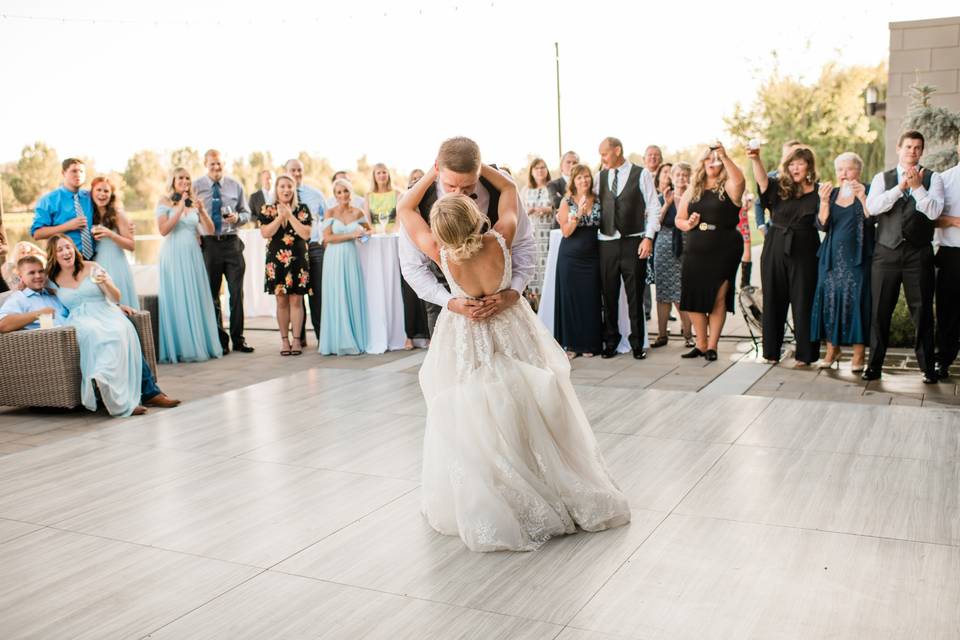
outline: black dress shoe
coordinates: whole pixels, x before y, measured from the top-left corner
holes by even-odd
[[[686,353],[680,355],[681,358],[686,358],[688,359],[697,358],[705,355],[704,352],[700,351],[696,346],[690,351]]]
[[[881,377],[881,370],[869,367],[864,370],[861,376],[861,380],[870,381],[879,380]]]
[[[616,357],[617,353],[615,349],[605,349],[601,351],[601,358],[606,359]]]
[[[949,367],[944,367],[938,364],[935,367],[935,373],[937,378],[942,381],[950,378]]]
[[[937,371],[932,371],[930,372],[926,372],[923,374],[922,381],[925,384],[937,384],[940,380]]]
[[[633,348],[633,355],[634,359],[640,360],[645,359],[647,354],[641,346],[640,348]]]
[[[251,353],[255,351],[255,349],[247,344],[244,340],[238,343],[234,343],[234,351],[245,353]]]
[[[717,361],[718,357],[717,351],[713,349],[709,349],[705,352],[704,356],[707,361]]]

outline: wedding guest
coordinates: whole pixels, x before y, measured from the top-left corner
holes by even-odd
[[[651,254],[655,235],[659,225],[659,205],[652,174],[633,164],[624,157],[622,144],[618,138],[608,137],[602,141],[599,150],[604,168],[600,173],[598,194],[602,209],[599,237],[599,248],[604,311],[604,345],[602,358],[614,357],[621,338],[618,323],[621,278],[626,289],[631,329],[629,339],[635,360],[647,357],[643,346],[646,329],[641,319],[643,313],[641,295],[646,272],[646,260]]]
[[[370,212],[367,208],[366,200],[364,197],[354,194],[351,199],[351,205],[363,211],[365,216]],[[350,183],[352,192],[353,182],[348,173],[341,170],[334,173],[331,178],[331,185],[338,180],[342,179]],[[334,194],[326,200],[326,208],[329,209],[336,206],[338,202],[336,196]],[[369,215],[366,222],[370,223]]]
[[[739,217],[739,221],[737,227],[743,239],[743,254],[741,259],[740,270],[741,277],[740,282],[740,290],[750,285],[752,270],[752,243],[750,226],[749,221],[749,211],[754,207],[754,195],[750,192],[743,193],[743,204],[740,210]]]
[[[259,189],[251,194],[249,201],[249,205],[252,221],[258,220],[262,209],[266,204],[273,202],[273,195],[271,191],[274,181],[274,175],[272,170],[268,169],[264,169],[258,175],[258,183]]]
[[[311,324],[319,343],[321,330],[322,296],[321,288],[324,257],[324,250],[321,227],[327,206],[324,194],[319,190],[303,182],[304,172],[302,163],[296,159],[289,159],[285,165],[285,172],[294,179],[296,184],[297,202],[305,205],[312,216],[311,225],[311,233],[308,244],[308,251],[311,287],[308,294]],[[300,349],[307,348],[305,316],[301,329]]]
[[[372,188],[367,194],[364,204],[365,210],[370,212],[370,222],[376,224],[380,229],[385,229],[388,224],[396,221],[396,208],[399,192],[393,186],[389,170],[384,163],[376,163],[372,169]]]
[[[18,291],[23,288],[17,265],[20,259],[25,256],[30,255],[37,257],[45,264],[46,255],[44,251],[34,244],[27,241],[20,241],[14,245],[13,249],[9,254],[8,259],[0,268],[0,274],[10,290]]]
[[[134,235],[131,223],[119,205],[115,185],[107,176],[97,176],[91,183],[91,196],[94,208],[92,233],[97,245],[96,262],[106,270],[121,293],[120,303],[139,311],[139,300],[137,295],[132,271],[126,257],[125,251],[134,251],[135,247]]]
[[[545,161],[540,158],[535,158],[530,165],[527,180],[527,187],[521,190],[521,199],[532,224],[537,251],[537,258],[534,276],[528,286],[529,298],[534,308],[538,306],[544,279],[549,243],[550,231],[554,224],[554,208],[552,204],[552,198],[548,186],[550,179],[550,173]]]
[[[784,338],[788,308],[792,310],[796,349],[795,353],[796,367],[807,367],[819,357],[819,344],[811,338],[811,315],[817,280],[819,237],[815,225],[820,202],[815,183],[817,176],[813,151],[800,145],[789,153],[781,164],[777,181],[769,179],[760,157],[760,149],[748,149],[763,205],[772,212],[761,255],[761,283],[763,294],[762,327],[763,339],[763,357],[769,363],[779,362]]]
[[[672,178],[672,173],[673,163],[662,163],[656,172],[654,181],[658,194],[664,194],[669,189],[673,189]]]
[[[425,340],[429,343],[430,334],[426,306],[423,300],[422,301],[403,275],[401,270],[401,292],[404,310],[404,322],[406,338],[405,350],[414,349],[414,340],[419,339]],[[410,175],[407,189],[412,188],[423,176],[425,172],[416,168]]]
[[[595,194],[592,173],[587,165],[575,165],[570,172],[570,184],[566,198],[562,201],[557,215],[563,237],[559,247],[557,259],[556,298],[554,317],[554,336],[570,357],[584,356],[591,357],[601,350],[602,327],[601,316],[602,303],[600,291],[600,263],[597,233],[601,217],[601,205]]]
[[[209,279],[198,241],[201,227],[209,234],[215,233],[215,226],[207,211],[203,201],[196,196],[188,171],[178,167],[174,171],[167,193],[161,197],[156,210],[159,231],[165,238],[158,260],[159,282],[158,308],[159,324],[159,361],[168,363],[202,361],[223,356]]]
[[[757,227],[761,234],[765,236],[769,226],[766,220],[765,214],[766,210],[761,198],[756,198],[754,206],[755,208],[755,218]],[[781,148],[781,153],[780,164],[782,164],[786,157],[791,152],[797,147],[802,146],[802,143],[798,140],[791,140],[784,143]],[[780,173],[778,167],[767,174],[770,180],[778,181]]]
[[[872,311],[871,320],[870,361],[862,376],[864,380],[875,380],[880,378],[890,333],[891,319],[898,300],[901,284],[915,330],[915,352],[924,383],[933,384],[939,380],[935,369],[933,301],[935,288],[934,256],[932,246],[936,221],[943,209],[944,191],[941,176],[919,164],[925,145],[924,137],[919,131],[907,131],[899,137],[897,145],[898,165],[890,170],[877,173],[872,182],[866,204],[868,213],[877,219],[877,241],[871,267]]]
[[[245,261],[243,255],[243,244],[237,234],[239,228],[251,221],[242,185],[231,177],[224,175],[224,167],[219,151],[211,149],[204,154],[204,163],[207,173],[195,181],[194,190],[213,223],[213,230],[208,232],[201,227],[201,244],[216,315],[215,319],[223,354],[228,354],[231,340],[234,352],[251,353],[255,350],[245,342],[244,335],[243,281],[245,270]],[[224,278],[227,283],[230,307],[229,336],[223,328],[220,294]]]
[[[98,394],[108,412],[114,416],[140,415],[146,411],[140,403],[143,364],[139,338],[135,329],[117,305],[120,295],[109,274],[94,262],[84,260],[73,241],[65,236],[58,234],[48,239],[47,258],[47,274],[51,284],[56,286],[58,299],[70,311],[65,323],[75,328],[80,353],[81,383],[81,402],[89,411],[96,411]]]
[[[301,336],[297,334],[303,329],[303,296],[310,292],[310,281],[307,242],[311,235],[312,217],[307,205],[297,201],[296,184],[292,177],[284,175],[277,178],[274,190],[276,203],[264,206],[258,218],[262,237],[269,241],[266,252],[264,292],[275,296],[277,309],[276,315],[282,342],[281,356],[302,355]],[[288,338],[293,332],[293,342]]]
[[[407,188],[410,188],[425,175],[422,169],[414,169],[409,175]]]
[[[818,278],[812,312],[811,339],[818,343],[822,339],[826,339],[826,354],[817,367],[828,368],[841,359],[841,346],[853,346],[852,372],[863,372],[865,345],[869,337],[871,302],[869,269],[874,249],[873,221],[868,218],[866,186],[859,182],[864,161],[855,153],[848,152],[839,155],[834,162],[837,179],[841,186],[835,189],[831,183],[821,183],[819,190],[820,206],[818,216],[818,226],[825,234],[819,253]]]
[[[693,342],[691,320],[688,312],[680,310],[681,292],[681,258],[683,250],[683,234],[676,226],[677,203],[686,192],[689,185],[692,169],[688,163],[680,162],[670,171],[673,188],[667,187],[661,196],[660,228],[656,235],[653,261],[654,265],[658,326],[658,336],[651,347],[661,347],[668,344],[668,324],[672,305],[677,309],[681,323],[681,331],[687,348],[695,346]]]
[[[58,189],[43,196],[37,203],[31,230],[32,237],[36,240],[45,240],[59,234],[65,234],[76,244],[85,259],[92,259],[96,252],[96,243],[91,230],[93,218],[93,208],[89,190],[80,189],[86,180],[84,161],[74,158],[67,158],[62,163],[62,184]]]
[[[568,151],[561,157],[560,170],[561,175],[556,179],[549,182],[548,187],[550,190],[553,201],[553,208],[557,212],[567,192],[570,184],[570,175],[572,168],[580,163],[580,159],[578,154],[572,151]]]
[[[734,280],[742,253],[742,238],[737,229],[745,180],[740,168],[726,154],[724,146],[717,141],[704,155],[698,164],[691,186],[684,194],[677,209],[676,227],[687,232],[684,245],[681,279],[681,310],[689,312],[696,335],[696,346],[680,357],[687,358],[703,357],[708,361],[716,361],[718,345],[727,313],[734,312]]]
[[[353,196],[350,182],[341,178],[334,182],[334,193],[338,204],[328,210],[323,223],[323,241],[326,246],[323,276],[323,302],[319,350],[321,354],[352,355],[364,353],[367,347],[367,326],[365,289],[357,246],[358,241],[369,234],[369,226],[363,211],[352,205]]]
[[[663,163],[663,157],[662,150],[657,145],[650,145],[645,149],[644,158],[644,167],[653,177],[654,185],[659,194],[658,182],[659,170]],[[652,254],[645,260],[647,273],[644,279],[638,283],[641,287],[644,316],[648,322],[651,318],[653,303],[650,286],[652,282],[651,273],[653,269]]]
[[[960,164],[940,174],[944,189],[944,205],[941,215],[937,220],[936,241],[939,247],[935,256],[936,272],[935,301],[938,349],[936,371],[940,381],[950,377],[949,369],[956,358],[960,349]],[[958,156],[960,156],[960,141],[958,141]]]
[[[660,205],[660,219],[662,224],[664,213],[665,192],[672,189],[671,169],[673,165],[669,163],[663,163],[657,169],[654,177],[654,181]],[[656,254],[657,242],[655,237],[653,251],[647,262],[644,293],[645,316],[649,321],[648,302],[647,298],[650,294],[650,285],[656,284]],[[670,319],[669,304],[667,304],[667,319]],[[665,346],[665,341],[651,346]],[[658,327],[660,322],[659,313],[660,306],[658,301]],[[658,334],[658,341],[667,334]]]
[[[46,287],[48,282],[43,260],[33,255],[25,255],[18,263],[18,271],[23,274],[24,288],[7,298],[0,310],[0,333],[21,330],[40,329],[40,315],[52,315],[54,326],[62,326],[68,323],[69,312],[54,292]],[[168,408],[178,406],[181,402],[165,395],[158,386],[147,361],[142,356],[142,349],[138,339],[136,347],[140,348],[142,367],[141,373],[140,404],[144,407],[157,407]],[[124,314],[131,315],[136,311],[122,304],[118,306]],[[98,386],[102,381],[98,378]],[[100,343],[94,342],[99,347]]]

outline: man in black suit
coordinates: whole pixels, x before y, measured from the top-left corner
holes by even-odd
[[[273,184],[273,170],[265,169],[258,174],[258,183],[260,188],[251,195],[249,201],[249,206],[252,216],[252,220],[256,221],[264,205],[272,201],[272,196],[271,191]]]
[[[553,200],[553,206],[555,211],[559,210],[560,205],[568,187],[569,183],[569,178],[572,168],[580,162],[578,154],[572,151],[568,151],[562,156],[560,165],[561,177],[551,181],[546,185]],[[558,228],[555,221],[556,228]]]
[[[604,310],[603,337],[604,349],[601,355],[604,359],[614,357],[621,338],[618,321],[621,277],[626,290],[631,328],[629,339],[635,359],[645,359],[644,341],[646,328],[643,318],[641,285],[646,276],[646,260],[652,253],[654,237],[659,228],[659,203],[652,175],[642,167],[632,164],[624,157],[622,144],[618,138],[608,137],[601,142],[599,150],[604,168],[597,178],[598,198],[602,208],[600,228],[598,233],[602,295]]]

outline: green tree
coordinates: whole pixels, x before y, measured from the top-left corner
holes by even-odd
[[[55,188],[60,180],[61,170],[56,151],[39,140],[32,145],[25,146],[22,150],[20,159],[16,164],[15,173],[10,176],[9,183],[17,200],[30,207],[40,195]]]
[[[156,152],[149,150],[144,150],[138,152],[129,158],[123,175],[124,189],[124,201],[126,206],[131,209],[140,209],[149,207],[155,204],[163,192],[166,185],[166,176],[167,172],[163,167]]]
[[[881,118],[866,116],[864,94],[870,84],[881,88],[881,93],[885,93],[887,73],[884,64],[873,67],[858,66],[842,67],[835,63],[825,65],[816,81],[808,83],[799,78],[781,75],[776,63],[770,77],[763,81],[753,104],[747,107],[737,104],[732,115],[724,119],[728,132],[737,143],[730,151],[732,157],[742,156],[743,146],[750,138],[758,138],[766,142],[761,154],[765,166],[772,170],[779,163],[782,143],[797,138],[814,150],[820,176],[826,180],[834,177],[833,159],[842,152],[855,151],[865,160],[863,175],[866,179],[883,168],[884,143],[883,138],[884,123]]]
[[[297,158],[302,163],[304,170],[304,181],[314,187],[325,189],[329,193],[330,182],[334,171],[326,158],[311,155],[305,151],[300,151]]]
[[[171,153],[170,160],[170,165],[171,169],[180,168],[185,168],[193,178],[197,178],[205,173],[203,162],[198,151],[188,146],[176,150]]]
[[[931,104],[931,99],[936,90],[935,86],[923,85],[918,82],[911,86],[910,95],[910,103],[904,123],[904,130],[918,130],[924,134],[926,147],[923,159],[923,165],[937,171],[942,171],[958,164],[957,142],[960,135],[960,112],[954,112],[942,107],[936,107]]]
[[[240,158],[234,161],[232,176],[242,184],[246,193],[248,194],[259,189],[257,178],[261,171],[267,169],[276,171],[270,151],[257,151],[249,154],[247,160]]]

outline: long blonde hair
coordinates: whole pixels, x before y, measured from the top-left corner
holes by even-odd
[[[430,226],[435,236],[447,251],[450,258],[456,262],[461,262],[475,256],[482,247],[482,232],[484,225],[489,224],[489,219],[479,211],[478,207],[470,197],[459,194],[447,194],[436,201],[430,210]]]
[[[176,193],[176,180],[179,175],[186,175],[190,177],[189,171],[182,167],[178,167],[173,170],[166,195],[169,200],[173,202],[172,196]],[[192,201],[194,206],[200,211],[205,212],[205,207],[203,201],[197,197],[195,190],[194,183],[191,177],[191,183],[188,196]]]
[[[706,167],[706,163],[709,159],[709,151],[708,155],[699,162],[690,186],[691,192],[691,202],[696,202],[700,200],[703,194],[707,189],[706,184],[707,180]],[[726,200],[725,185],[727,178],[727,172],[725,164],[721,169],[716,179],[718,183],[713,190],[721,201]]]

